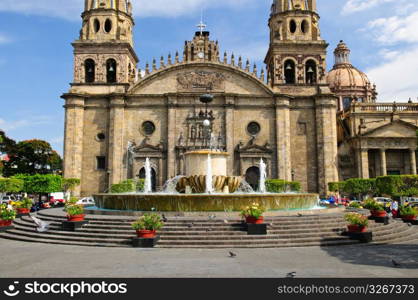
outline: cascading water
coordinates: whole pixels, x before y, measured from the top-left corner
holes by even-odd
[[[259,192],[262,193],[266,193],[266,182],[267,174],[266,169],[267,167],[262,158],[260,161],[260,173],[259,188]]]
[[[253,194],[254,192],[254,190],[248,182],[243,179],[240,184],[239,187],[235,193],[238,194]]]
[[[206,183],[206,193],[211,194],[213,193],[213,187],[212,170],[212,163],[211,156],[212,155],[208,154],[207,162],[207,166]]]
[[[169,194],[179,194],[179,193],[176,188],[180,180],[186,176],[180,175],[168,180],[165,184],[163,188],[162,193]]]
[[[150,162],[149,158],[146,158],[145,167],[145,177],[144,192],[145,194],[152,193],[152,187],[151,170]]]

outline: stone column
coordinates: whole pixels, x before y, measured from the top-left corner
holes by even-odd
[[[177,133],[176,126],[176,116],[177,96],[168,96],[167,101],[167,138],[168,136],[167,143],[167,179],[171,178],[176,176],[176,154],[175,150]]]
[[[82,180],[82,163],[84,123],[84,105],[85,101],[84,98],[74,96],[62,96],[66,100],[65,109],[64,151],[63,174],[65,178],[77,178]],[[80,196],[82,187],[82,185],[75,188],[74,192],[74,196]]]
[[[410,162],[411,168],[410,168],[412,176],[413,175],[417,175],[416,158],[416,150],[414,149],[410,149]]]
[[[387,174],[387,168],[386,153],[386,149],[380,149],[380,162],[381,176],[386,176]]]
[[[124,179],[123,172],[124,168],[123,163],[123,159],[127,146],[128,145],[124,145],[124,123],[125,101],[123,97],[115,97],[110,99],[109,124],[109,140],[108,163],[109,185],[120,183]]]
[[[368,149],[361,149],[360,152],[360,172],[361,178],[365,179],[369,179],[369,162],[368,153]]]
[[[234,97],[226,97],[225,102],[226,106],[225,111],[225,136],[226,150],[229,154],[229,158],[227,162],[227,174],[234,175],[234,166],[235,160],[234,153],[235,155],[234,146],[234,109],[235,101]],[[241,173],[237,175],[242,175]]]
[[[281,179],[291,181],[292,179],[291,152],[290,129],[290,105],[289,98],[285,97],[276,97],[275,102],[276,100],[276,141],[277,149],[276,147],[277,165],[277,177]]]
[[[324,94],[326,95],[317,96],[315,100],[316,110],[316,120],[317,142],[318,168],[318,188],[320,195],[325,196],[328,192],[328,182],[338,182],[338,175],[337,158],[338,154],[337,149],[337,128],[336,114],[337,98],[330,94]]]

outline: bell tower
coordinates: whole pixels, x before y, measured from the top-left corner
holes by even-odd
[[[325,72],[326,74],[326,51],[328,44],[321,39],[319,25],[319,17],[316,7],[316,0],[274,0],[272,7],[269,21],[270,35],[270,46],[265,61],[267,67],[269,84],[273,87],[284,85],[313,85],[322,83],[326,83]]]
[[[136,77],[138,59],[133,48],[133,33],[134,21],[132,15],[132,6],[130,0],[85,0],[85,8],[82,14],[82,26],[79,39],[72,44],[74,48],[74,84],[79,85],[108,85],[133,84]]]

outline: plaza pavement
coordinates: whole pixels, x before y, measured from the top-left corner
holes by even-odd
[[[0,239],[0,277],[5,278],[15,277],[40,278],[93,277],[144,278],[177,278],[194,277],[203,278],[220,277],[224,278],[237,277],[254,277],[261,278],[265,277],[282,278],[291,272],[296,272],[296,277],[326,277],[330,278],[357,277],[377,278],[382,277],[399,277],[418,278],[418,244],[405,244],[378,246],[368,246],[324,247],[261,249],[232,249],[237,254],[237,258],[229,258],[228,253],[231,249],[214,250],[196,249],[145,249],[123,248],[102,248],[29,243]],[[393,259],[402,264],[402,268],[396,268],[391,264]]]

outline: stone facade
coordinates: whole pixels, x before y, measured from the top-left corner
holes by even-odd
[[[267,164],[268,177],[300,181],[305,191],[326,194],[328,182],[339,180],[338,167],[341,159],[337,147],[340,120],[337,110],[339,99],[329,87],[326,74],[326,42],[321,39],[315,0],[299,1],[274,1],[269,24],[271,31],[270,47],[266,57],[267,78],[247,61],[225,54],[220,58],[218,41],[212,41],[208,32],[202,30],[197,32],[191,41],[186,42],[182,58],[177,52],[174,57],[162,58],[158,66],[156,60],[146,67],[142,75],[137,69],[138,59],[132,46],[132,29],[134,25],[130,2],[126,0],[86,0],[80,39],[74,42],[74,79],[70,91],[62,96],[66,103],[64,172],[66,177],[82,178],[78,194],[85,195],[107,191],[110,185],[126,179],[142,176],[146,157],[150,159],[156,188],[161,187],[167,179],[185,173],[184,154],[190,150],[206,148],[202,136],[205,106],[198,100],[202,94],[211,93],[215,99],[208,107],[212,133],[217,146],[229,154],[227,169],[228,175],[246,177],[251,181],[257,173],[261,157]],[[350,158],[356,157],[355,165],[373,158],[353,153]],[[362,139],[354,135],[348,139],[352,145],[364,143]],[[358,125],[358,113],[353,111],[351,121],[354,127]],[[396,128],[405,126],[404,121],[392,123]],[[387,153],[387,160],[393,154]]]

